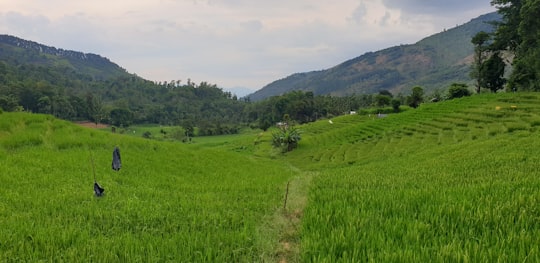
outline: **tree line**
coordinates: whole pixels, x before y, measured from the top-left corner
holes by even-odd
[[[105,80],[97,80],[83,75],[67,68],[28,64],[13,66],[0,60],[0,109],[7,111],[24,111],[54,115],[59,118],[72,121],[90,120],[96,123],[103,123],[121,127],[125,127],[135,124],[157,124],[175,126],[181,126],[193,134],[196,126],[199,135],[211,135],[237,133],[244,127],[267,129],[281,120],[286,113],[299,124],[348,113],[349,111],[372,106],[376,103],[380,106],[388,105],[385,99],[381,101],[380,94],[368,95],[355,95],[343,97],[315,96],[313,92],[294,91],[278,96],[271,97],[262,101],[252,102],[247,98],[239,98],[233,94],[207,82],[196,83],[188,79],[185,83],[179,80],[156,82],[145,80],[135,75],[120,76]]]
[[[95,78],[67,66],[25,63],[17,63],[6,60],[0,62],[0,109],[7,111],[25,111],[50,114],[62,119],[74,121],[85,120],[122,127],[138,124],[155,124],[181,126],[191,135],[212,135],[237,133],[244,127],[267,129],[287,117],[300,124],[344,114],[366,108],[374,108],[378,111],[399,111],[402,104],[416,108],[426,99],[422,88],[417,86],[411,89],[410,95],[394,94],[384,90],[374,94],[353,95],[341,97],[316,95],[312,92],[294,91],[255,102],[235,95],[207,82],[197,84],[189,79],[184,83],[180,80],[157,82],[149,81],[132,74],[118,75],[107,79]],[[474,61],[470,75],[476,80],[476,93],[486,89],[495,92],[506,87],[513,91],[540,91],[540,49],[537,37],[540,33],[540,0],[493,0],[492,3],[503,17],[502,21],[494,23],[496,30],[492,33],[480,32],[470,40],[475,46]],[[454,83],[448,89],[448,93],[444,96],[435,92],[432,96],[432,101],[454,98],[471,95],[466,84]]]

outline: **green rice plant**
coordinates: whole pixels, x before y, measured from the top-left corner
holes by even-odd
[[[5,262],[67,261],[128,262],[300,262],[448,262],[539,261],[540,224],[538,167],[540,142],[534,120],[540,117],[540,95],[533,93],[518,94],[483,94],[445,102],[424,104],[417,108],[379,118],[359,115],[338,117],[301,126],[302,142],[295,151],[283,155],[271,150],[272,132],[253,131],[233,136],[199,137],[191,145],[164,140],[145,140],[140,137],[83,128],[48,116],[23,113],[3,113],[0,118],[0,184],[10,186],[0,193],[0,253]],[[119,172],[111,171],[111,152],[116,145],[121,148],[123,165]],[[103,197],[93,197],[92,188],[94,167],[97,181],[106,189]],[[287,183],[291,183],[286,210],[283,204]]]
[[[300,162],[301,158],[294,164],[307,167],[326,167],[313,181],[302,225],[302,259],[307,262],[381,262],[514,261],[540,261],[540,252],[536,245],[540,240],[539,211],[536,204],[540,198],[540,185],[536,165],[539,160],[540,141],[535,129],[530,129],[526,119],[540,115],[540,105],[531,103],[524,112],[517,111],[512,114],[483,114],[482,111],[492,111],[494,107],[474,103],[491,103],[499,97],[490,95],[488,101],[482,96],[462,99],[458,116],[472,116],[486,125],[471,125],[464,121],[462,127],[473,127],[472,130],[453,129],[449,130],[426,124],[455,115],[454,109],[443,103],[432,117],[426,111],[416,115],[415,121],[421,121],[421,127],[430,127],[439,134],[439,144],[425,144],[432,133],[420,132],[411,121],[405,125],[408,136],[400,136],[404,131],[384,133],[384,137],[391,137],[395,139],[382,139],[371,145],[341,145],[335,148],[342,149],[344,162],[335,162],[340,159],[328,156],[334,166]],[[433,112],[439,105],[431,105],[421,110]],[[326,148],[330,145],[321,140],[320,145]],[[507,126],[513,127],[513,133],[507,133]],[[466,105],[471,105],[471,114]],[[363,129],[359,124],[355,129]],[[404,125],[396,121],[395,125]],[[296,160],[292,155],[289,160]]]
[[[295,173],[287,167],[277,166],[271,160],[246,158],[244,153],[231,152],[226,149],[214,149],[191,145],[153,141],[111,134],[107,131],[92,130],[62,123],[57,128],[55,120],[30,120],[25,123],[36,123],[36,127],[18,126],[18,134],[10,134],[3,138],[2,150],[10,151],[9,155],[0,154],[2,173],[0,183],[10,187],[0,193],[0,252],[4,261],[78,261],[82,259],[103,262],[163,261],[218,262],[232,261],[237,262],[273,261],[273,250],[278,246],[279,232],[264,230],[263,219],[268,218],[282,206],[284,182]],[[27,133],[34,134],[34,127],[44,143],[12,149],[10,142]],[[113,146],[120,146],[123,164],[119,172],[112,171],[110,165]],[[93,197],[92,155],[94,159],[97,180],[106,189],[104,198]],[[21,116],[23,120],[42,117],[28,114]],[[274,247],[262,246],[271,240]]]
[[[540,183],[530,168],[539,158],[525,159],[517,153],[523,149],[506,144],[509,138],[498,143],[483,141],[480,149],[462,144],[425,151],[415,156],[391,158],[378,162],[370,162],[361,166],[328,170],[315,179],[310,196],[309,204],[305,212],[302,232],[303,258],[307,261],[455,261],[538,260],[540,256],[535,244],[539,241],[540,226],[536,219],[540,215],[536,205],[540,198],[538,191]],[[435,167],[428,156],[438,156]],[[537,145],[531,145],[526,151],[536,151]],[[481,162],[469,158],[481,154]],[[455,156],[455,152],[463,153],[463,147],[467,154]],[[413,162],[414,166],[405,165]]]

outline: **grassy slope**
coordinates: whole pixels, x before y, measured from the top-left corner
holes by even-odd
[[[286,182],[295,172],[266,160],[228,151],[198,148],[178,143],[166,143],[123,136],[83,128],[47,116],[16,113],[0,114],[0,184],[4,186],[0,194],[0,253],[2,259],[17,261],[62,260],[70,262],[86,259],[101,262],[146,262],[170,260],[177,261],[222,261],[250,262],[273,258],[278,235],[264,225],[280,207]],[[97,181],[107,190],[104,198],[94,198],[92,190],[93,178],[90,157],[95,159]],[[110,167],[114,145],[120,146],[124,167],[116,174]]]
[[[305,138],[299,150],[289,155],[291,162],[305,170],[317,170],[322,172],[313,180],[302,228],[302,258],[309,261],[372,261],[376,262],[477,261],[524,261],[535,262],[540,259],[540,252],[537,245],[540,241],[540,184],[538,164],[540,160],[540,142],[539,138],[540,114],[540,94],[489,94],[437,104],[424,105],[418,109],[381,119],[355,116],[337,118],[333,124],[318,122],[305,127]]]
[[[1,185],[8,186],[0,195],[0,234],[0,251],[4,258],[17,260],[103,258],[103,260],[146,261],[165,260],[246,262],[261,261],[365,261],[538,261],[540,237],[540,182],[538,178],[540,110],[540,94],[488,94],[435,104],[426,104],[417,109],[379,119],[374,116],[347,116],[302,126],[303,138],[298,149],[284,156],[270,150],[269,133],[200,138],[190,145],[141,139],[85,129],[43,115],[0,114],[0,145]],[[95,157],[97,180],[108,190],[104,198],[93,198],[90,149]],[[118,174],[109,169],[112,149],[116,144],[122,149],[124,166]],[[287,213],[281,213],[284,188],[291,181]]]

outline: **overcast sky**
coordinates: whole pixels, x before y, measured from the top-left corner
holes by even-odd
[[[495,10],[488,0],[144,0],[0,0],[0,34],[8,34],[58,48],[98,54],[108,58],[128,71],[149,80],[161,81],[180,80],[185,83],[188,78],[197,83],[204,81],[216,84],[223,88],[244,87],[256,90],[273,81],[298,72],[326,69],[370,51],[374,51],[401,44],[412,44],[425,37],[467,22],[478,16]]]

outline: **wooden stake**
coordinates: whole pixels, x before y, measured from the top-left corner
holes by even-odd
[[[93,155],[91,151],[90,152],[90,156],[92,168],[94,178],[94,182],[96,182],[96,178],[95,167]]]
[[[287,184],[285,197],[283,209],[284,209],[284,211],[286,210],[286,206],[288,197],[289,187],[290,181],[288,181]]]

